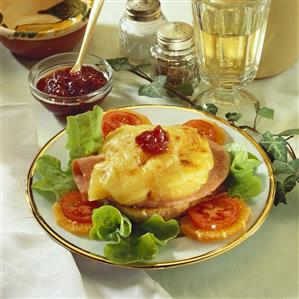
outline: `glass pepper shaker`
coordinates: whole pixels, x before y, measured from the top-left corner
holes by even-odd
[[[131,63],[140,64],[145,64],[150,63],[150,47],[154,44],[157,30],[160,26],[166,22],[164,15],[162,14],[159,0],[127,0],[125,15],[121,18],[119,26],[120,30],[120,47],[122,54],[128,58]]]
[[[177,87],[184,84],[191,84],[195,88],[199,81],[199,77],[196,54],[193,35],[193,28],[188,24],[181,22],[168,22],[160,27],[157,32],[156,44],[151,47],[151,49],[153,76],[162,75],[167,76],[167,83],[171,86],[176,88]]]

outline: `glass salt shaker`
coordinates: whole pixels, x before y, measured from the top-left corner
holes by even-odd
[[[160,2],[159,0],[127,0],[126,7],[126,11],[119,24],[120,30],[120,46],[122,54],[128,58],[131,63],[140,64],[145,64],[150,63],[151,56],[150,55],[150,48],[155,42],[157,29],[167,21],[161,11]]]
[[[199,77],[193,33],[193,28],[188,24],[181,22],[168,22],[160,27],[157,32],[156,43],[151,48],[153,74],[154,76],[161,75],[167,76],[167,83],[171,86],[176,88],[177,87],[184,84],[191,84],[195,88],[199,81]]]

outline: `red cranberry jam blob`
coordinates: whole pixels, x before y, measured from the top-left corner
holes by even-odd
[[[74,97],[88,94],[95,91],[99,89],[106,84],[107,80],[102,72],[97,71],[97,70],[90,66],[82,66],[80,71],[74,73],[70,73],[71,67],[56,70],[48,75],[40,79],[37,83],[37,89],[51,96],[64,97]]]
[[[147,153],[155,155],[167,152],[168,148],[169,135],[167,131],[163,130],[162,126],[157,125],[153,130],[145,131],[136,137],[135,140],[136,142],[143,151]]]

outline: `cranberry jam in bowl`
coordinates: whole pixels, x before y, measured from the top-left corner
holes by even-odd
[[[84,58],[80,72],[71,73],[70,71],[77,59],[79,53],[70,53],[72,52],[54,55],[42,60],[33,66],[28,77],[30,90],[33,96],[46,108],[57,116],[65,116],[78,114],[86,111],[92,109],[94,105],[99,105],[111,91],[112,87],[112,75],[113,71],[109,64],[103,59],[94,55],[86,54]]]

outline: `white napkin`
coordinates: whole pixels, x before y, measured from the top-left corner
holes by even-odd
[[[145,271],[134,269],[126,269],[97,263],[93,261],[75,254],[74,257],[81,272],[84,276],[85,287],[88,298],[135,299],[171,299],[170,295],[156,282],[147,275]]]
[[[9,105],[0,108],[2,125],[1,126],[2,151],[1,164],[1,186],[2,208],[2,240],[3,298],[85,298],[85,293],[81,276],[71,254],[51,240],[36,222],[27,204],[25,194],[26,174],[33,159],[37,152],[37,138],[34,117],[28,105]]]
[[[26,175],[32,161],[38,150],[35,119],[29,105],[9,105],[0,107],[1,121],[1,191],[2,213],[2,253],[1,257],[2,271],[2,298],[9,298],[114,298],[171,298],[162,287],[154,281],[142,270],[121,269],[105,265],[74,255],[76,259],[76,265],[71,253],[57,244],[48,237],[35,220],[26,201],[25,193]]]

